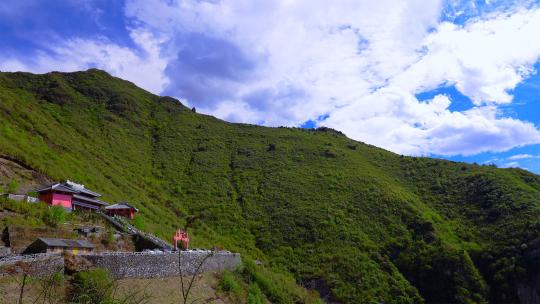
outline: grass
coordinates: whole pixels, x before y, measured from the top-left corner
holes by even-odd
[[[273,302],[309,302],[300,293],[308,294],[301,286],[317,286],[334,299],[347,303],[439,303],[500,303],[517,302],[516,285],[537,274],[535,268],[529,267],[527,253],[535,248],[540,226],[540,177],[520,169],[503,169],[432,159],[401,156],[348,138],[333,129],[270,128],[230,123],[193,112],[172,98],[155,96],[129,83],[98,70],[84,72],[35,75],[24,73],[0,73],[0,153],[56,180],[72,179],[104,194],[106,202],[130,201],[142,212],[145,229],[167,239],[193,215],[202,217],[190,231],[193,247],[220,247],[239,252],[248,260],[260,260],[264,266],[253,266],[266,274],[240,277],[247,285],[255,283],[267,299]],[[441,283],[447,292],[438,292]]]
[[[3,231],[6,227],[10,227],[10,233],[12,237],[10,246],[15,254],[21,252],[39,237],[51,237],[56,238],[79,239],[84,238],[96,245],[96,250],[101,251],[133,251],[135,248],[134,242],[130,236],[125,235],[118,239],[114,237],[115,229],[112,227],[100,217],[92,213],[78,211],[69,213],[62,211],[55,207],[50,207],[43,203],[30,204],[32,203],[13,201],[0,198],[0,232]],[[85,238],[77,234],[74,230],[83,227],[101,227],[101,234],[97,236],[92,236]]]

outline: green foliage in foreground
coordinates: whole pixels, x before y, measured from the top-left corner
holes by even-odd
[[[83,271],[76,273],[72,280],[71,302],[76,303],[94,304],[97,303],[103,304],[108,303],[113,303],[113,286],[114,282],[106,270],[100,269],[91,269],[89,270]]]
[[[64,223],[66,219],[67,213],[65,209],[63,207],[59,206],[52,206],[48,208],[46,218],[49,223],[53,226],[58,226]]]
[[[530,255],[540,244],[537,240],[540,229],[540,177],[522,170],[473,165],[426,158],[404,157],[352,140],[331,129],[306,130],[290,128],[271,128],[229,123],[190,111],[173,98],[156,96],[98,70],[84,72],[37,75],[22,73],[0,73],[0,153],[54,179],[72,179],[106,195],[103,199],[113,202],[121,200],[133,202],[144,216],[144,228],[168,239],[189,215],[201,216],[191,232],[194,247],[221,247],[242,253],[246,260],[259,259],[265,267],[247,263],[241,279],[257,286],[268,300],[278,303],[309,302],[312,297],[298,285],[316,288],[323,296],[350,303],[517,303],[517,285],[538,274]]]
[[[75,220],[77,215],[74,213],[68,213],[61,207],[57,206],[51,207],[44,203],[31,203],[8,200],[4,198],[0,198],[0,212],[13,212],[19,216],[13,216],[8,213],[10,216],[0,216],[0,230],[10,225],[26,226],[35,227],[48,225],[51,226],[57,226],[68,220]]]
[[[262,266],[257,266],[254,261],[247,258],[241,267],[234,272],[225,271],[220,277],[219,289],[228,295],[231,300],[235,303],[265,303],[267,299],[273,303],[310,303],[317,304],[322,303],[316,294],[298,286],[290,275],[274,272]]]
[[[131,224],[134,226],[138,229],[143,230],[145,229],[145,222],[143,216],[139,214],[136,214],[133,219]]]
[[[247,300],[247,304],[263,304],[264,302],[263,296],[261,291],[256,283],[255,283],[250,286],[248,295]]]

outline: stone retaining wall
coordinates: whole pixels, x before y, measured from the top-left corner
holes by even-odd
[[[179,252],[145,253],[107,253],[79,256],[79,258],[84,258],[94,267],[107,269],[114,278],[156,278],[178,276],[180,273],[178,265],[180,264],[182,268],[182,274],[186,275],[193,274],[202,262],[201,272],[214,271],[233,270],[241,264],[241,258],[239,253],[219,252],[181,251],[179,256]]]
[[[0,258],[5,257],[11,255],[11,248],[9,247],[0,246]]]
[[[59,272],[63,274],[64,270],[64,260],[63,256],[55,254],[46,254],[39,254],[7,257],[0,259],[0,276],[21,274],[25,273],[32,276],[41,277],[49,276]]]

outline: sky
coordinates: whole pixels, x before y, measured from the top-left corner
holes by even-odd
[[[313,127],[325,126],[340,130],[350,137],[400,154],[433,157],[507,167],[519,167],[540,174],[540,6],[540,1],[460,0],[345,0],[339,1],[167,0],[4,0],[0,2],[0,70],[45,73],[51,71],[72,71],[98,68],[130,81],[153,93],[176,97],[186,105],[228,121],[272,126]]]

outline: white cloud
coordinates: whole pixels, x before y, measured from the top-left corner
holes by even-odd
[[[511,162],[507,163],[501,166],[503,168],[517,168],[521,167],[519,163],[517,162]]]
[[[525,145],[540,143],[540,132],[534,124],[502,116],[497,107],[512,102],[511,90],[533,71],[532,66],[540,58],[540,40],[534,38],[540,30],[540,9],[531,7],[529,1],[519,1],[519,8],[500,1],[493,5],[471,6],[469,1],[456,1],[386,0],[338,1],[329,5],[327,1],[265,1],[128,0],[125,9],[126,16],[132,20],[131,37],[139,49],[135,50],[101,39],[71,39],[57,44],[30,61],[7,58],[0,63],[0,69],[14,70],[23,69],[38,72],[57,70],[70,71],[95,66],[127,79],[155,93],[164,93],[184,99],[199,110],[228,120],[269,125],[296,125],[321,116],[329,116],[321,124],[341,130],[349,136],[399,153],[412,154],[468,155],[489,151],[498,152]],[[474,107],[466,111],[451,111],[452,98],[441,94],[426,102],[417,101],[415,94],[437,88],[442,85],[454,86],[473,101]],[[462,25],[439,21],[442,11],[448,13],[446,20],[482,13]]]
[[[514,160],[529,159],[540,158],[540,156],[536,155],[526,154],[519,154],[515,155],[508,157],[508,160]]]
[[[389,76],[398,73],[417,59],[414,50],[422,40],[427,29],[436,26],[441,4],[437,1],[407,1],[384,0],[380,1],[345,1],[329,5],[323,1],[298,2],[284,1],[273,1],[262,4],[249,1],[224,2],[184,1],[169,3],[158,1],[130,1],[127,7],[128,16],[136,18],[147,28],[165,39],[175,39],[185,33],[195,32],[226,40],[241,50],[247,58],[257,63],[249,78],[236,82],[227,82],[220,86],[233,86],[235,95],[224,97],[219,106],[206,108],[206,111],[228,118],[228,111],[222,105],[244,109],[243,121],[276,125],[294,125],[332,111],[337,107],[344,106],[376,87],[384,85]],[[293,99],[267,100],[248,102],[244,98],[260,91],[281,92],[291,85],[306,93]],[[172,42],[165,51],[173,53],[178,50],[178,43]]]
[[[131,30],[131,37],[140,50],[135,50],[117,45],[105,39],[72,39],[56,43],[52,42],[46,51],[40,51],[36,57],[29,60],[8,58],[0,59],[0,70],[7,71],[28,71],[36,73],[45,73],[51,71],[62,71],[66,72],[84,70],[93,67],[106,70],[114,75],[134,82],[143,88],[153,92],[159,92],[167,85],[168,79],[162,74],[166,64],[166,60],[160,56],[159,43],[151,34],[142,30]]]
[[[540,132],[533,124],[510,118],[501,118],[495,105],[512,102],[510,91],[532,71],[532,66],[540,56],[540,41],[531,39],[540,28],[540,9],[513,9],[476,18],[461,26],[446,22],[439,23],[442,2],[408,1],[344,1],[329,6],[321,2],[302,2],[276,1],[263,4],[246,1],[225,2],[181,1],[172,3],[132,0],[127,7],[128,15],[139,20],[145,27],[166,41],[178,35],[195,32],[225,40],[256,64],[248,70],[247,79],[213,78],[218,87],[208,87],[208,91],[217,90],[222,99],[208,103],[200,103],[202,110],[229,120],[274,125],[297,125],[307,120],[328,114],[330,118],[320,123],[341,130],[351,137],[401,153],[414,154],[468,155],[488,151],[504,151],[511,148],[540,142]],[[436,96],[430,103],[419,102],[413,95],[442,85],[455,85],[459,91],[472,99],[476,107],[465,112],[452,112],[448,109],[452,101],[446,96]],[[167,50],[173,58],[179,48],[178,43],[169,43]],[[301,93],[288,98],[279,97],[291,87]],[[175,60],[182,62],[189,59],[180,56]],[[469,12],[484,8],[468,8]],[[180,92],[187,92],[183,85]],[[196,105],[198,100],[189,100]],[[227,86],[227,94],[222,91]]]
[[[414,91],[429,89],[445,83],[456,86],[459,91],[472,99],[475,104],[480,105],[487,103],[507,103],[512,101],[512,96],[508,93],[531,72],[532,65],[537,61],[540,55],[540,42],[535,39],[531,39],[540,28],[540,9],[522,10],[510,14],[506,13],[492,16],[487,20],[479,19],[470,21],[464,27],[446,22],[439,25],[436,31],[427,36],[422,46],[427,50],[425,55],[416,63],[395,79],[396,84]]]

